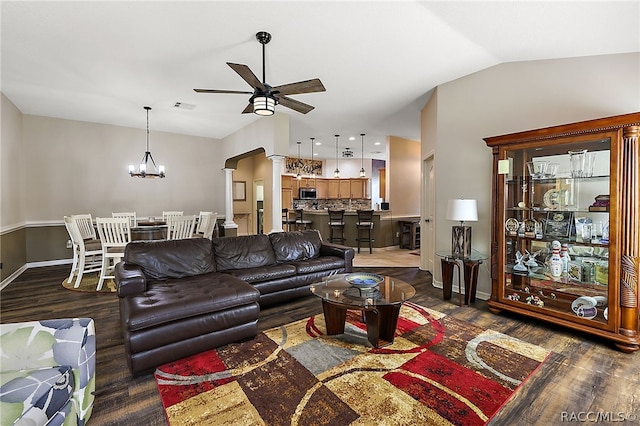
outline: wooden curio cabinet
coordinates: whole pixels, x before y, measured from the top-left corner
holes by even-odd
[[[639,309],[640,215],[639,149],[640,113],[623,115],[486,138],[485,142],[493,149],[491,274],[492,292],[488,308],[493,312],[510,311],[609,339],[622,351],[631,352],[640,349]]]

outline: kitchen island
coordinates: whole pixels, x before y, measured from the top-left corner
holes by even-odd
[[[395,246],[399,244],[399,221],[405,221],[419,219],[419,216],[394,216],[392,211],[388,210],[375,210],[373,216],[374,227],[373,230],[373,237],[375,240],[372,245],[375,248],[381,248]],[[313,221],[307,228],[319,230],[323,240],[329,240],[330,232],[328,211],[324,209],[305,209],[303,215],[305,220]],[[357,218],[357,214],[355,210],[351,211],[347,210],[344,216],[345,227],[344,232],[345,240],[344,245],[352,247],[357,247],[357,231],[356,226]],[[295,212],[290,211],[290,218],[295,219]],[[362,246],[368,246],[368,242]]]

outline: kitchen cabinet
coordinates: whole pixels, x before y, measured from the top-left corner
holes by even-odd
[[[638,198],[640,194],[639,175],[639,155],[640,113],[623,115],[487,138],[484,142],[493,149],[491,276],[491,298],[488,303],[491,312],[509,311],[611,340],[621,351],[630,352],[640,350],[639,307],[639,271],[640,255]]]
[[[343,199],[347,199],[351,198],[351,183],[350,179],[339,179],[339,198]]]
[[[317,197],[320,199],[324,199],[329,198],[328,181],[327,179],[316,179],[316,183],[315,183],[317,191]]]

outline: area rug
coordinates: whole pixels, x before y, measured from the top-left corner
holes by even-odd
[[[68,276],[63,280],[62,285],[65,289],[69,290],[82,292],[103,293],[111,293],[116,292],[116,286],[115,282],[111,279],[107,279],[104,281],[102,289],[100,291],[96,291],[99,278],[99,273],[89,273],[83,275],[79,288],[74,288],[75,282],[75,275],[71,283],[67,283]]]
[[[320,315],[262,332],[254,339],[198,354],[157,368],[155,375],[162,402],[170,425],[234,424],[239,425],[389,425],[429,424],[480,425],[487,423],[531,376],[549,375],[552,368],[539,370],[552,353],[545,349],[497,332],[480,328],[442,313],[406,302],[402,308],[394,342],[390,347],[375,349],[368,342],[360,311],[348,311],[345,333],[337,336],[325,336],[324,316]]]

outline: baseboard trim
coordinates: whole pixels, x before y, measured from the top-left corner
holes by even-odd
[[[37,262],[30,262],[23,265],[14,272],[0,283],[0,291],[6,287],[28,269],[33,268],[71,264],[72,264],[73,260],[71,259],[60,259],[58,260],[45,261]]]
[[[0,283],[0,291],[3,289],[12,282],[25,271],[28,269],[27,265],[25,264],[19,268],[15,271],[13,273]]]

